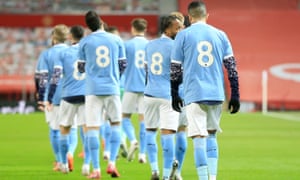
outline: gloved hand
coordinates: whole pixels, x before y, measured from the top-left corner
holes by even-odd
[[[182,82],[182,78],[181,76],[176,78],[173,77],[173,79],[174,80],[171,80],[171,89],[172,103],[172,107],[175,111],[180,112],[181,112],[181,108],[183,107],[183,101],[179,95],[179,86]],[[172,78],[171,76],[171,79],[172,79]]]
[[[240,106],[240,102],[239,99],[231,98],[228,105],[228,108],[231,114],[233,114],[239,111]]]
[[[78,61],[77,64],[77,68],[80,73],[85,73],[85,62],[83,61]]]
[[[178,96],[178,92],[177,95],[173,93],[172,96],[172,107],[175,111],[180,112],[181,112],[181,108],[183,107],[183,102],[179,95]]]

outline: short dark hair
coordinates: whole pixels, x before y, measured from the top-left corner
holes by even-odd
[[[70,29],[70,32],[75,40],[80,40],[84,35],[84,29],[83,27],[79,25],[74,25],[76,26],[72,26]]]
[[[174,15],[169,15],[165,16],[162,16],[160,19],[160,32],[163,33],[167,30],[166,29],[170,27],[173,21],[177,20],[181,21]]]
[[[102,24],[101,20],[97,13],[94,11],[91,10],[87,12],[85,16],[85,20],[86,24],[91,31],[93,31],[93,32],[98,30],[98,28],[99,30]]]
[[[148,24],[146,20],[142,18],[136,18],[132,20],[131,23],[132,27],[134,27],[136,31],[140,32],[144,32],[146,30],[147,26],[147,24]]]
[[[184,25],[185,27],[189,27],[191,24],[189,19],[187,15],[185,16],[184,17]]]
[[[207,14],[206,6],[204,2],[202,1],[194,1],[190,3],[188,7],[188,12],[191,17],[198,18],[202,18],[206,16]]]
[[[115,26],[108,26],[106,29],[106,31],[112,33],[118,31],[118,28]]]

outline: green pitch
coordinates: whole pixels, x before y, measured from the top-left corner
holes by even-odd
[[[218,180],[280,180],[284,179],[295,180],[300,178],[300,112],[272,114],[266,116],[259,113],[241,113],[234,115],[230,115],[224,111],[221,123],[223,131],[218,137],[220,150],[219,171]],[[81,170],[82,160],[76,156],[81,149],[80,139],[74,158],[75,164],[75,170],[67,175],[52,171],[52,165],[54,158],[49,141],[48,128],[44,120],[42,112],[28,115],[0,115],[0,180],[19,179],[28,179],[32,180],[49,179],[63,179],[67,180],[80,179],[87,179],[80,174]],[[124,158],[120,157],[117,163],[118,168],[121,174],[119,179],[128,180],[145,180],[150,179],[150,168],[149,164],[139,164],[136,160],[129,163]],[[183,167],[182,175],[185,180],[194,180],[198,179],[194,165],[192,141],[189,140],[188,150]],[[105,172],[107,163],[101,159],[102,179],[112,179]],[[162,162],[159,167],[162,168]]]

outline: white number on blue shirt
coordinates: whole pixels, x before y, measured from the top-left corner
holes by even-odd
[[[103,68],[108,66],[110,62],[109,51],[109,49],[105,46],[99,46],[96,50],[96,54],[97,56],[96,61],[99,66],[99,67]]]
[[[145,52],[142,50],[138,50],[137,52],[136,50],[135,57],[135,64],[137,68],[144,68],[144,66]]]
[[[156,75],[158,75],[162,74],[162,70],[163,70],[162,66],[163,58],[161,54],[157,52],[153,54],[151,60],[152,61],[151,64],[151,72]]]
[[[198,62],[201,66],[206,67],[208,67],[212,65],[214,61],[214,58],[212,54],[212,46],[210,42],[206,41],[202,41],[198,43],[197,49],[199,53],[198,58]],[[206,57],[209,59],[204,61],[204,57]],[[203,48],[206,47],[205,49]]]

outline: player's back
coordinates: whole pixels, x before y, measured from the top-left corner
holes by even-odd
[[[86,61],[86,65],[85,69],[86,71],[86,95],[108,95],[119,94],[119,70],[118,59],[125,59],[125,53],[123,41],[118,36],[102,31],[97,31],[87,36],[80,41],[79,58]]]
[[[127,66],[124,72],[125,77],[124,82],[124,89],[125,91],[134,92],[144,92],[145,86],[145,71],[144,67],[145,55],[145,48],[148,41],[145,37],[141,36],[137,36],[126,42],[125,43],[126,54],[127,62]]]
[[[232,55],[232,51],[231,46],[227,38],[226,34],[222,31],[212,26],[201,22],[199,22],[192,25],[186,29],[181,32],[185,35],[184,39],[186,44],[184,47],[184,51],[187,56],[186,59],[198,59],[199,57],[198,63],[200,63],[204,68],[212,65],[214,66],[218,65],[218,66],[222,65],[222,62],[225,56]],[[194,47],[197,47],[196,52]],[[213,59],[209,56],[212,55]]]
[[[78,55],[79,46],[80,45],[76,44],[70,47],[65,51],[62,54],[60,61],[63,68],[63,73],[62,86],[63,90],[62,91],[62,97],[67,97],[83,95],[85,94],[84,88],[85,90],[85,80],[84,82],[85,77],[85,73],[79,73],[77,69]]]
[[[160,98],[169,99],[171,98],[170,91],[170,66],[171,58],[170,60],[171,51],[173,44],[173,40],[163,35],[163,36],[157,39],[151,41],[147,44],[146,49],[146,61],[148,69],[148,73],[147,84],[145,90],[145,94]]]
[[[54,71],[55,64],[55,60],[60,58],[61,52],[67,49],[68,47],[67,45],[62,43],[63,44],[58,44],[48,49],[47,53],[44,60],[41,64],[41,71],[48,72],[48,87],[46,88],[49,88],[49,84],[53,73]],[[57,105],[60,103],[61,95],[61,89],[62,89],[61,85],[61,81],[59,81],[57,85],[57,88],[54,95],[53,96],[52,103],[56,105]],[[46,97],[47,99],[47,94]]]
[[[184,77],[183,78],[185,97],[186,104],[187,103],[198,101],[206,101],[212,100],[223,101],[225,97],[223,87],[224,83],[223,62],[224,57],[232,55],[232,51],[231,46],[225,34],[225,33],[210,25],[200,22],[193,24],[188,28],[179,33],[176,38],[176,46],[182,42],[186,43],[183,47],[183,52],[185,52],[183,60]],[[180,48],[175,48],[173,53],[178,54],[177,50]],[[181,41],[177,45],[177,39]],[[175,60],[177,56],[179,56],[175,55]]]

